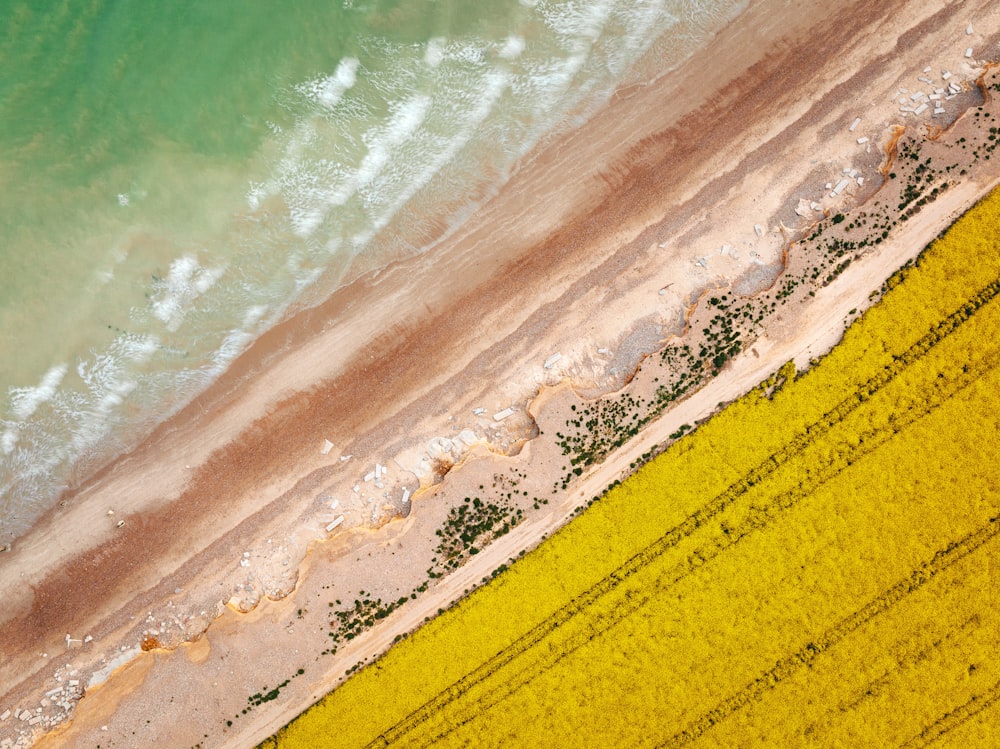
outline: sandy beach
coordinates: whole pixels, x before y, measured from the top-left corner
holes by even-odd
[[[294,315],[258,341],[215,385],[138,447],[75,488],[0,560],[0,716],[0,746],[253,747],[330,689],[356,664],[373,657],[556,528],[684,425],[695,424],[793,359],[800,368],[832,347],[881,284],[1000,180],[998,164],[957,144],[987,141],[986,119],[1000,112],[987,90],[1000,48],[1000,8],[984,0],[829,4],[758,0],[698,54],[656,81],[623,90],[583,127],[550,139],[524,160],[508,183],[461,227],[420,255],[363,277],[316,308]],[[821,288],[771,312],[751,343],[708,384],[665,409],[632,439],[574,475],[557,441],[578,407],[596,397],[652,399],[663,371],[655,354],[679,334],[697,350],[705,314],[704,295],[738,288],[759,291],[807,262],[792,244],[824,217],[895,204],[906,176],[897,149],[906,138],[920,142],[936,164],[954,163],[949,187]],[[478,497],[525,519],[466,563],[425,585],[437,562],[438,531],[466,497]],[[330,652],[333,609],[357,599],[398,603],[376,625]],[[922,109],[912,93],[945,90]],[[263,703],[250,698],[280,686],[280,696]]]

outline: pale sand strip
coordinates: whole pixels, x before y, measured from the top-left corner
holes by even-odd
[[[727,261],[710,275],[692,266],[689,247],[715,247],[738,231],[745,250],[755,241],[754,223],[774,227],[799,189],[822,172],[832,175],[857,152],[856,134],[846,130],[862,102],[870,102],[858,131],[881,139],[891,119],[886,89],[950,50],[971,15],[982,28],[997,28],[997,10],[984,2],[961,6],[902,0],[856,11],[760,1],[684,71],[616,102],[584,129],[541,152],[467,228],[429,254],[360,283],[269,337],[240,364],[248,380],[228,379],[138,450],[75,495],[16,548],[0,569],[0,594],[9,605],[1,616],[0,706],[28,703],[51,687],[54,669],[71,661],[84,678],[101,664],[98,657],[168,618],[164,603],[178,587],[178,619],[193,631],[205,625],[239,580],[242,549],[258,549],[271,536],[294,558],[318,530],[285,536],[285,530],[315,521],[314,494],[328,488],[345,503],[357,474],[449,429],[443,407],[456,414],[481,403],[492,414],[519,400],[546,376],[542,364],[556,350],[570,360],[584,337],[594,349],[651,314],[666,323],[685,296],[657,297],[665,278],[691,291],[741,269]],[[637,446],[616,455],[534,519],[331,661],[324,676],[311,660],[323,632],[287,631],[290,614],[316,594],[319,580],[364,573],[343,553],[403,540],[424,510],[375,534],[349,535],[316,551],[296,595],[241,616],[229,612],[209,630],[210,656],[147,655],[81,703],[77,719],[61,743],[84,746],[111,739],[127,745],[134,730],[172,745],[195,745],[207,731],[218,746],[223,721],[253,692],[287,678],[290,661],[309,653],[307,677],[292,682],[286,697],[259,708],[224,734],[227,745],[245,745],[262,738],[330,685],[361,652],[370,655],[512,554],[555,526],[581,496],[595,494],[642,450]],[[913,254],[986,186],[971,182],[926,210],[916,235],[883,245],[884,266],[856,278],[853,267],[825,293],[841,288],[846,311],[898,264],[888,247]],[[816,304],[818,318],[785,343],[757,344],[763,374],[812,343],[802,331],[839,335],[840,319]],[[683,405],[701,414],[760,379],[735,365],[723,378]],[[107,523],[106,509],[122,496],[149,513],[130,515],[121,533]],[[656,441],[693,415],[678,408],[636,441]],[[347,475],[319,453],[324,438],[355,455]],[[277,556],[276,572],[262,562],[258,586],[276,593],[290,584]],[[95,642],[66,652],[65,633],[94,633]],[[329,378],[333,383],[275,408],[277,400]],[[294,356],[269,357],[288,334],[296,340]],[[394,288],[391,303],[373,307],[371,288]],[[774,239],[753,245],[765,257],[781,249]],[[447,479],[458,487],[474,474],[472,465]],[[186,490],[182,509],[155,507]],[[270,412],[257,433],[243,433],[249,423]],[[750,53],[770,49],[773,57],[757,61]],[[210,454],[243,434],[223,456]],[[357,524],[365,507],[354,507],[348,519]],[[520,459],[544,452],[533,442]],[[692,114],[673,130],[669,126],[689,108]],[[366,331],[389,331],[374,341]],[[322,410],[327,396],[337,407]]]

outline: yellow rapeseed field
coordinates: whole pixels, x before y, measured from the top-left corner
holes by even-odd
[[[532,553],[345,683],[264,745],[286,749],[326,746],[598,746],[844,746],[1000,746],[1000,294],[1000,193],[995,192],[956,224],[818,366],[796,380],[789,368],[727,409],[615,489]]]

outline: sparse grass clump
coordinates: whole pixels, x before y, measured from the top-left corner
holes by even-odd
[[[582,740],[592,745],[847,746],[927,745],[945,736],[962,745],[990,745],[1000,705],[1000,612],[991,575],[1000,561],[1000,467],[992,448],[1000,439],[994,405],[1000,400],[1000,197],[995,192],[932,247],[854,324],[831,354],[801,378],[790,365],[649,463],[533,551],[332,693],[265,744],[290,749],[320,745],[335,730],[340,745],[555,746]]]

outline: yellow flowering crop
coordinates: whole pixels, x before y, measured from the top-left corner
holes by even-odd
[[[533,552],[330,694],[265,744],[286,749],[321,746],[576,746],[925,746],[938,741],[962,747],[1000,746],[1000,298],[1000,192],[995,192],[955,225],[819,365],[797,380],[787,368],[644,467]]]

